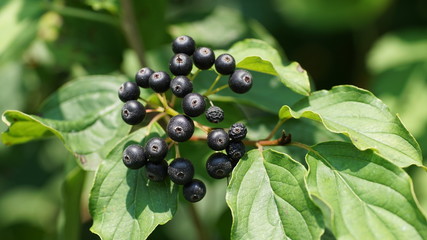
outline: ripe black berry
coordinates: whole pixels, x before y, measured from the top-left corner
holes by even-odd
[[[146,160],[143,147],[137,144],[132,144],[134,145],[130,145],[124,150],[122,159],[125,166],[131,169],[138,169],[142,167],[146,164]]]
[[[215,129],[211,131],[210,131],[207,136],[207,143],[210,148],[217,151],[223,150],[228,146],[229,142],[229,137],[227,133],[222,129]]]
[[[146,113],[145,107],[139,102],[135,100],[130,100],[125,103],[122,108],[121,114],[122,118],[127,124],[134,125],[138,124],[143,121],[144,118]]]
[[[205,101],[203,96],[197,93],[189,93],[183,98],[182,103],[182,108],[185,114],[191,117],[196,117],[204,113],[206,105]]]
[[[194,132],[194,123],[192,119],[187,116],[183,115],[177,115],[173,117],[172,117],[169,122],[167,126],[167,133],[169,137],[173,140],[178,142],[182,142],[186,141],[191,138]]]
[[[230,139],[235,140],[242,140],[246,137],[247,131],[247,130],[246,126],[242,123],[234,123],[230,128],[228,134],[229,132],[229,135]]]
[[[131,100],[137,100],[140,95],[140,90],[137,84],[134,82],[127,81],[122,84],[119,89],[118,92],[119,99],[124,102]]]
[[[205,113],[206,119],[210,122],[214,123],[218,123],[222,121],[223,121],[224,117],[224,112],[220,107],[214,106],[210,106]]]
[[[183,189],[183,193],[184,197],[187,201],[193,202],[197,202],[201,200],[206,194],[206,188],[205,184],[201,181],[197,179],[193,179],[192,181],[184,185]]]
[[[169,88],[171,79],[169,75],[165,72],[164,71],[160,71],[152,74],[149,79],[149,85],[155,92],[159,93],[166,92]]]
[[[252,85],[252,77],[251,73],[245,70],[240,69],[233,72],[229,79],[228,84],[230,88],[233,92],[241,94],[247,92],[251,89]]]
[[[135,80],[138,85],[139,86],[143,88],[149,88],[149,80],[150,76],[155,72],[153,70],[147,67],[143,67],[145,68],[142,68],[137,72],[135,76]]]
[[[194,167],[192,163],[188,159],[182,158],[175,158],[170,164],[168,168],[168,173],[169,177],[174,183],[182,185],[189,183],[193,178],[194,176]]]
[[[235,68],[236,65],[235,60],[230,54],[221,54],[215,61],[215,68],[217,72],[223,75],[228,75],[234,72]]]
[[[205,70],[211,68],[215,62],[215,55],[213,51],[209,48],[205,47],[201,47],[196,49],[193,55],[193,60],[196,67],[202,70]]]
[[[217,152],[218,153],[213,153],[208,159],[206,163],[206,169],[209,175],[214,178],[219,179],[226,177],[229,175],[233,168],[233,165],[231,161],[228,157],[228,156],[223,153]]]
[[[184,36],[177,37],[172,43],[172,49],[174,53],[184,53],[190,56],[192,55],[195,50],[195,42],[191,37],[187,36],[184,35]]]
[[[172,93],[176,96],[182,98],[193,91],[193,85],[191,81],[185,76],[177,76],[171,81],[170,86]]]
[[[147,142],[145,146],[145,151],[146,157],[149,161],[154,162],[159,162],[163,160],[166,156],[168,152],[168,146],[164,139],[158,137],[154,137],[147,141]]]
[[[233,162],[233,164],[236,164],[239,159],[245,154],[245,146],[242,141],[231,141],[227,147],[226,150],[228,156]]]
[[[158,182],[163,181],[167,176],[168,163],[164,160],[160,161],[162,162],[157,163],[151,162],[147,162],[146,167],[145,165],[146,171],[146,177],[152,181]]]
[[[180,75],[187,75],[191,72],[193,64],[193,63],[190,57],[186,54],[182,53],[178,53],[171,58],[169,64],[169,68],[173,75],[177,76]]]

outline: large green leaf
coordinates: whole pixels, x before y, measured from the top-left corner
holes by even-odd
[[[308,187],[311,194],[319,201],[319,205],[325,214],[326,224],[338,239],[427,239],[427,219],[420,210],[414,195],[411,179],[404,170],[387,161],[370,150],[360,151],[351,144],[342,142],[327,142],[314,146],[306,158],[310,168],[307,180]]]
[[[365,90],[351,86],[338,86],[329,91],[324,90],[316,92],[294,105],[292,110],[289,106],[283,106],[279,113],[280,119],[299,118],[304,117],[318,121],[323,123],[328,130],[338,133],[342,133],[349,136],[354,145],[362,150],[369,149],[375,149],[382,156],[400,167],[405,167],[413,164],[421,166],[422,162],[421,150],[418,144],[411,134],[405,128],[398,117],[390,112],[387,106],[383,103],[371,93]]]
[[[246,39],[236,43],[227,51],[235,58],[238,68],[242,68],[260,72],[276,76],[288,87],[295,92],[304,95],[308,95],[310,92],[310,82],[307,73],[298,63],[294,62],[286,66],[283,65],[281,57],[276,49],[275,49],[265,42],[257,39]]]
[[[231,239],[319,239],[323,231],[323,224],[320,211],[310,199],[304,178],[307,172],[304,167],[285,154],[270,150],[261,151],[259,150],[252,150],[242,159],[234,171],[227,192],[226,198],[233,215],[233,221]]]
[[[96,233],[104,240],[113,239],[146,239],[158,224],[164,224],[171,219],[175,212],[177,207],[177,187],[168,180],[161,182],[153,182],[148,180],[144,175],[145,169],[136,170],[132,170],[125,167],[121,160],[123,151],[128,145],[137,143],[144,144],[148,138],[155,136],[164,135],[163,131],[156,123],[151,130],[143,128],[126,137],[115,146],[100,166],[96,176],[94,186],[91,193],[90,200],[90,211],[94,221],[91,230]]]
[[[9,128],[6,132],[2,133],[2,142],[7,145],[17,144],[39,139],[54,135],[60,138],[68,149],[76,155],[85,169],[95,169],[100,161],[103,157],[104,153],[110,150],[108,146],[118,141],[129,132],[130,126],[126,125],[121,118],[120,111],[122,103],[118,99],[117,94],[117,90],[120,84],[126,80],[120,77],[104,76],[92,76],[78,79],[64,86],[48,99],[42,109],[45,118],[27,114],[17,111],[6,111],[3,115],[3,121],[7,124]]]

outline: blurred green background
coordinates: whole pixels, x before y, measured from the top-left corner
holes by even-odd
[[[63,84],[76,77],[95,74],[124,74],[131,78],[141,66],[141,60],[154,69],[167,68],[167,61],[171,54],[169,44],[174,37],[184,34],[192,36],[198,44],[218,48],[228,48],[233,42],[249,37],[260,38],[275,46],[286,60],[298,61],[309,73],[317,89],[328,89],[337,84],[351,84],[371,90],[396,112],[427,154],[427,20],[427,1],[421,0],[264,0],[158,0],[154,1],[142,0],[2,0],[0,7],[0,113],[10,108],[38,115],[40,105],[45,98]],[[83,173],[79,171],[72,155],[66,151],[58,139],[51,139],[10,147],[0,145],[0,238],[4,240],[15,239],[98,239],[88,231],[91,224],[87,208],[87,196],[94,173]],[[213,226],[215,239],[228,239],[231,217],[224,200],[225,182],[211,183],[210,198],[197,206],[204,217],[203,222]],[[151,239],[196,239],[188,216],[187,205],[181,204],[176,216],[170,223],[157,229]],[[427,174],[416,168],[409,168],[421,204],[427,211]],[[76,216],[81,219],[82,225],[76,229],[68,229],[67,207],[72,200],[81,201],[81,208]],[[71,183],[80,181],[83,185],[83,194],[76,196]],[[129,19],[133,19],[138,31],[127,30]],[[6,125],[0,124],[0,131],[7,130]],[[136,45],[142,45],[144,49],[137,49]]]

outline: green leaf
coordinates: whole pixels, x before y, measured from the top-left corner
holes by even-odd
[[[126,80],[122,78],[109,76],[92,76],[80,78],[66,85],[61,88],[46,101],[42,109],[46,118],[30,115],[17,111],[6,111],[3,115],[3,120],[10,128],[2,134],[2,142],[7,145],[17,144],[39,139],[55,135],[60,139],[69,150],[79,157],[81,163],[86,170],[94,170],[103,158],[106,152],[110,150],[110,145],[115,143],[130,131],[130,126],[126,125],[121,118],[120,111],[122,103],[118,99],[117,94],[117,90],[121,83]]]
[[[304,178],[307,172],[304,167],[285,154],[270,150],[261,151],[257,150],[252,150],[242,159],[234,170],[230,184],[227,190],[226,200],[233,214],[233,221],[231,239],[267,239],[286,239],[319,239],[323,232],[323,224],[320,211],[314,204],[309,197]]]
[[[94,186],[91,192],[89,207],[94,221],[91,230],[97,234],[103,239],[146,239],[158,224],[164,224],[171,219],[175,212],[177,207],[177,187],[168,180],[161,182],[153,182],[148,180],[144,175],[145,168],[138,170],[132,170],[125,167],[121,160],[123,151],[129,144],[143,144],[151,137],[164,135],[163,131],[156,123],[152,129],[143,128],[126,137],[115,146],[101,165],[96,175]]]
[[[309,152],[306,158],[310,168],[307,180],[309,191],[319,201],[319,205],[326,216],[326,224],[338,239],[427,239],[427,220],[419,208],[417,201],[414,195],[411,179],[404,170],[387,161],[370,150],[362,152],[349,143],[339,142],[327,142],[314,146],[313,150]]]
[[[237,67],[260,72],[276,76],[288,87],[295,92],[304,95],[308,95],[310,92],[310,82],[307,73],[298,63],[294,62],[284,67],[280,56],[276,49],[275,49],[265,42],[257,39],[247,39],[236,43],[227,51],[235,58]]]
[[[398,117],[390,112],[387,106],[383,103],[371,93],[365,90],[351,86],[338,86],[329,91],[324,90],[316,92],[302,100],[293,106],[293,110],[287,106],[283,106],[279,113],[280,119],[299,118],[304,117],[321,122],[328,130],[338,133],[342,133],[349,136],[354,145],[362,150],[371,149],[375,149],[382,156],[400,167],[405,167],[414,164],[422,167],[422,159],[420,147],[416,141],[403,125]]]

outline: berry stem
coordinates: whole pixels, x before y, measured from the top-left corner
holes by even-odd
[[[197,122],[198,121],[194,121],[195,126],[197,127],[206,133],[208,133],[210,129],[210,128]]]
[[[280,127],[286,120],[284,119],[281,120],[279,119],[272,131],[270,133],[264,140],[269,140],[273,137]]]
[[[174,143],[175,153],[175,158],[180,158],[181,154],[180,156],[179,146],[177,142]]]
[[[148,130],[151,131],[152,124],[153,124],[158,121],[162,118],[166,116],[167,114],[163,112],[161,113],[160,113],[153,117],[148,124],[147,127]]]
[[[189,81],[193,81],[200,72],[202,70],[198,69],[197,69],[194,74],[189,74],[191,75],[187,77],[191,80]]]
[[[223,85],[222,86],[215,89],[209,92],[207,92],[203,95],[206,97],[210,95],[212,95],[224,89],[229,87],[229,85],[227,84]]]
[[[203,95],[205,96],[209,96],[211,94],[209,94],[218,82],[220,79],[222,75],[220,74],[218,74],[214,81],[209,88]]]
[[[158,98],[162,104],[164,108],[164,112],[165,112],[170,115],[173,116],[175,116],[179,114],[179,113],[169,106],[166,99],[165,95],[163,94],[156,93],[156,94]]]

